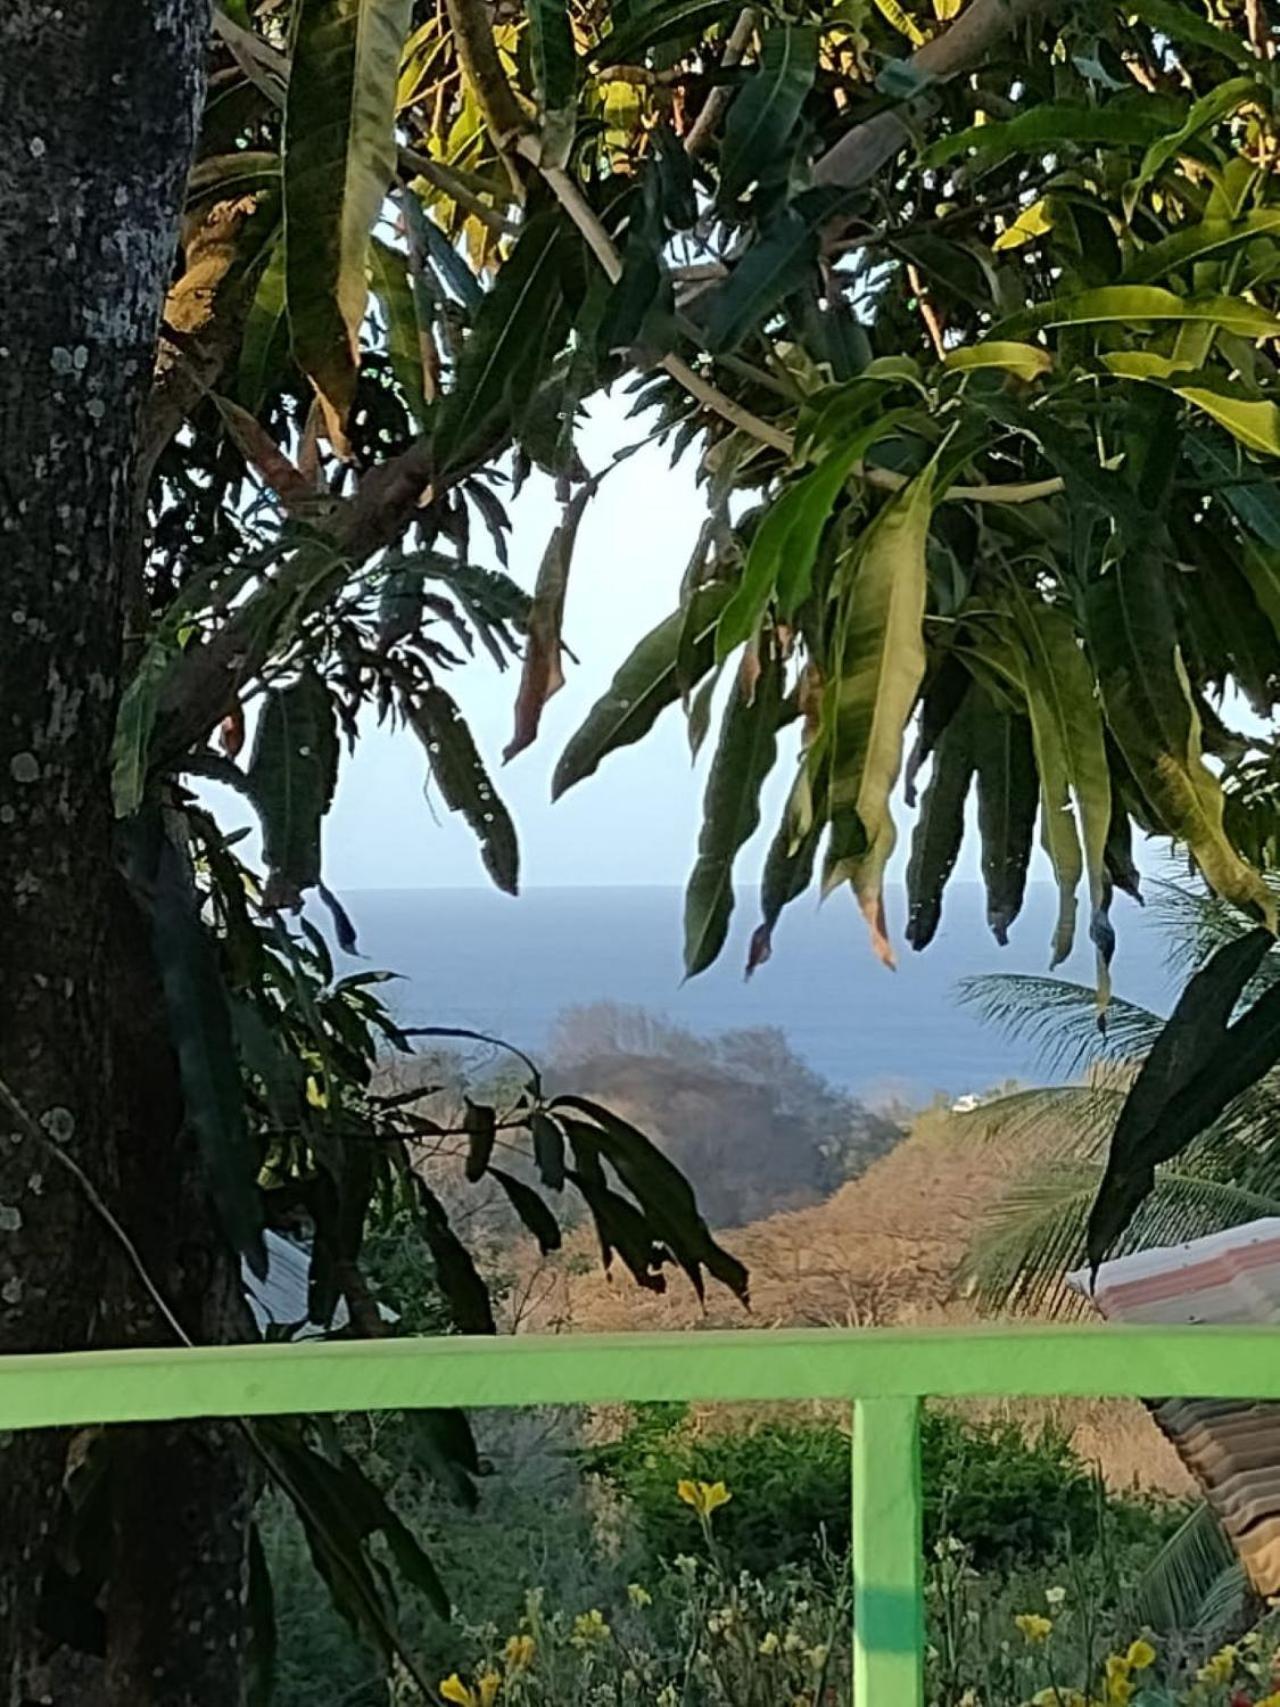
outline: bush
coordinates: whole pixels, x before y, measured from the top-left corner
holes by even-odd
[[[850,1541],[850,1447],[846,1431],[833,1424],[785,1421],[707,1434],[691,1428],[685,1406],[654,1406],[637,1409],[621,1440],[588,1453],[587,1465],[626,1498],[644,1546],[661,1560],[695,1551],[699,1528],[694,1514],[671,1496],[678,1479],[721,1481],[748,1494],[717,1513],[717,1539],[727,1567],[762,1577],[784,1565],[812,1565],[823,1551],[843,1553]],[[1060,1555],[1065,1545],[1084,1546],[1098,1533],[1100,1501],[1121,1518],[1126,1531],[1147,1532],[1158,1543],[1159,1522],[1146,1508],[1108,1497],[1064,1435],[1049,1428],[1029,1438],[1013,1423],[973,1423],[944,1410],[929,1410],[922,1421],[926,1545],[946,1534],[960,1540],[978,1568],[1015,1561],[1025,1564]]]

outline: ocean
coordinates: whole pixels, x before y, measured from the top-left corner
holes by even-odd
[[[984,1024],[956,1000],[956,986],[965,975],[995,972],[1045,974],[1055,897],[1049,885],[1032,885],[1008,947],[1001,950],[986,928],[981,885],[954,883],[935,943],[918,955],[902,944],[896,973],[874,960],[858,910],[843,893],[821,905],[804,898],[787,911],[775,935],[773,958],[747,982],[742,975],[747,941],[757,919],[754,891],[741,890],[728,948],[718,965],[690,982],[681,979],[682,892],[676,888],[534,888],[515,900],[484,888],[357,891],[343,896],[360,936],[361,966],[391,969],[403,978],[383,989],[400,1023],[462,1026],[504,1038],[536,1056],[547,1049],[557,1019],[567,1008],[602,1001],[637,1006],[700,1035],[763,1025],[781,1028],[793,1049],[824,1077],[870,1101],[923,1105],[941,1093],[950,1098],[983,1091],[1012,1079],[1032,1084],[1052,1079],[1033,1049]],[[1164,946],[1154,918],[1121,895],[1113,912],[1119,942],[1112,970],[1115,993],[1167,1013],[1177,985],[1164,966]],[[1093,955],[1082,934],[1080,947],[1056,975],[1090,984]],[[899,939],[906,908],[901,892],[888,896],[891,924]]]

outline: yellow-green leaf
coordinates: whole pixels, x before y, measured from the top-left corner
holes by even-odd
[[[1048,198],[1041,198],[1023,210],[1014,222],[1005,229],[995,240],[992,247],[996,252],[1017,248],[1047,233],[1054,226]]]
[[[949,350],[944,360],[944,366],[953,371],[965,372],[979,369],[998,368],[1011,372],[1030,382],[1052,369],[1052,355],[1042,347],[1021,342],[1004,340],[989,340],[975,345]]]
[[[401,50],[410,26],[411,0],[300,0],[296,11],[293,61],[285,112],[284,191],[285,286],[294,355],[319,395],[330,440],[341,455],[347,450],[345,421],[354,397],[359,359],[359,335],[367,301],[367,266],[370,236],[395,171],[394,117]]]

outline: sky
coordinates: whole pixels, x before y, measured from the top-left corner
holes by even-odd
[[[649,444],[611,470],[581,522],[568,588],[563,636],[579,662],[565,659],[566,685],[547,705],[537,743],[504,766],[500,756],[511,734],[518,667],[500,673],[484,651],[444,683],[460,703],[501,794],[513,814],[521,847],[521,888],[596,885],[683,885],[695,856],[703,790],[714,741],[715,721],[696,768],[691,765],[683,715],[672,706],[643,741],[607,756],[598,771],[552,804],[549,779],[563,747],[638,639],[671,612],[705,512],[692,453],[671,469],[667,450]],[[425,759],[412,732],[379,730],[372,718],[353,758],[344,755],[336,797],[324,829],[324,880],[341,894],[355,890],[488,885],[474,836],[462,820],[424,792]],[[512,505],[511,570],[520,583],[531,588],[545,544],[560,515],[549,480],[535,474]],[[639,436],[638,423],[625,420],[625,399],[598,400],[579,446],[593,473]],[[738,875],[744,883],[756,882],[794,773],[785,747],[765,793],[760,829],[739,856]],[[208,788],[223,824],[253,824],[243,800],[228,790]],[[889,872],[890,882],[903,875],[909,846],[910,814],[898,808],[899,845]],[[968,834],[956,876],[979,876],[976,835]],[[487,531],[476,527],[472,540],[475,560],[496,566]]]

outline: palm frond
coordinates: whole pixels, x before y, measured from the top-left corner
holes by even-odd
[[[1045,976],[1018,974],[990,974],[963,979],[957,988],[960,1002],[974,1010],[983,1022],[999,1027],[1008,1037],[1033,1045],[1049,1072],[1065,1076],[1079,1073],[1094,1063],[1130,1060],[1146,1054],[1163,1026],[1163,1018],[1143,1006],[1114,997],[1107,1009],[1105,1031],[1098,1028],[1096,990],[1091,986]]]
[[[1125,1095],[1125,1087],[1102,1082],[1012,1092],[952,1118],[950,1130],[970,1143],[1035,1144],[1038,1159],[1046,1153],[1058,1161],[1096,1157],[1108,1142]]]
[[[1134,1622],[1160,1632],[1193,1630],[1201,1625],[1207,1608],[1211,1613],[1224,1600],[1223,1578],[1234,1576],[1236,1610],[1243,1592],[1243,1572],[1229,1541],[1211,1508],[1205,1503],[1198,1504],[1145,1568],[1133,1589],[1131,1606]]]
[[[1254,927],[1256,921],[1231,904],[1208,891],[1177,882],[1156,879],[1148,888],[1148,907],[1159,927],[1166,944],[1166,963],[1171,970],[1188,976],[1219,948]],[[1280,979],[1280,953],[1272,949],[1242,996],[1242,1002],[1253,998]],[[1269,888],[1280,898],[1280,874],[1264,874]]]

